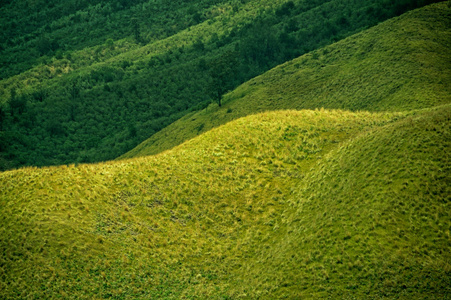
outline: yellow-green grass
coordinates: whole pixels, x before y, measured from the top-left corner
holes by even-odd
[[[155,154],[173,147],[203,132],[237,118],[258,112],[283,109],[304,109],[325,108],[378,111],[399,111],[424,108],[450,103],[451,99],[451,42],[450,20],[451,6],[449,1],[428,6],[405,14],[400,17],[389,20],[374,27],[326,47],[299,57],[247,82],[225,96],[222,109],[214,104],[204,110],[187,115],[151,137],[121,157],[126,158]]]
[[[265,243],[255,243],[255,256],[249,261],[245,271],[237,275],[241,293],[270,299],[283,298],[296,299],[315,298],[344,299],[448,299],[451,295],[451,163],[449,153],[451,149],[451,106],[447,105],[414,117],[410,117],[358,137],[330,152],[315,164],[296,188],[286,210],[274,220],[276,230]]]
[[[294,243],[302,231],[298,226],[299,213],[307,203],[299,189],[304,186],[318,185],[318,178],[333,156],[331,150],[346,146],[348,140],[365,145],[365,136],[369,133],[409,117],[404,113],[389,113],[349,112],[337,110],[272,111],[246,117],[225,124],[160,155],[89,165],[77,165],[43,168],[26,168],[0,173],[0,298],[144,298],[243,298],[276,297],[286,289],[283,277],[272,282],[272,275],[289,270],[293,281],[303,277],[296,269],[290,269],[291,259],[284,260],[290,248],[279,242]],[[313,218],[324,210],[335,210],[336,215],[347,214],[349,207],[331,206],[326,203],[323,208],[308,213]],[[313,233],[319,225],[319,218],[299,241],[316,239]],[[270,253],[276,254],[265,276],[265,266]],[[312,295],[317,287],[313,281],[306,295]],[[330,241],[339,244],[344,238],[339,234]],[[305,257],[318,250],[304,248]],[[430,147],[433,157],[443,154]],[[290,295],[302,292],[291,286]],[[388,209],[382,202],[379,214]],[[381,227],[377,233],[383,235],[386,227]],[[375,256],[373,263],[378,265],[380,257]],[[348,204],[356,211],[358,203]],[[342,228],[339,222],[335,229],[338,233]],[[338,159],[345,149],[339,148]],[[401,243],[388,246],[396,249]],[[321,234],[316,241],[323,243]],[[357,217],[348,222],[359,222]],[[365,181],[367,176],[355,179]],[[301,249],[295,253],[301,258]],[[266,278],[272,283],[267,287]],[[391,166],[389,156],[386,165]]]
[[[324,49],[299,58],[247,83],[228,95],[223,108],[214,106],[186,117],[151,140],[158,148],[133,154],[139,156],[172,148],[157,155],[90,165],[74,165],[44,168],[25,168],[0,173],[0,298],[144,299],[155,298],[173,299],[382,298],[449,298],[451,294],[451,209],[450,205],[451,181],[449,154],[451,147],[451,108],[449,104],[449,47],[449,1],[415,11]],[[266,111],[287,108],[313,108],[345,108],[352,111],[326,109]]]

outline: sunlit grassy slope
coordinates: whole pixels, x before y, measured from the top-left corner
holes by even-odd
[[[288,62],[244,84],[225,96],[225,103],[222,108],[212,105],[206,110],[190,114],[157,133],[122,157],[133,157],[157,153],[171,148],[201,133],[226,122],[255,112],[282,109],[293,109],[336,108],[353,110],[386,111],[397,111],[430,107],[451,102],[451,44],[450,17],[451,7],[447,1],[410,12],[341,41]]]
[[[239,275],[244,287],[241,292],[251,295],[261,293],[269,298],[345,298],[372,299],[376,298],[429,299],[449,299],[451,295],[451,235],[451,164],[449,153],[451,146],[451,111],[449,105],[415,117],[411,117],[359,137],[331,152],[314,165],[297,187],[288,209],[275,221],[278,234],[269,236],[265,250],[263,245],[247,266],[247,272]]]
[[[284,111],[263,113],[239,119],[212,130],[173,149],[158,155],[100,164],[41,168],[26,168],[0,173],[0,267],[1,298],[153,298],[252,298],[355,296],[394,296],[437,297],[449,295],[451,247],[450,167],[449,160],[451,107],[445,106],[413,114],[353,112],[326,110]]]
[[[279,299],[358,298],[446,299],[451,297],[451,167],[449,154],[451,147],[451,107],[449,103],[449,74],[445,36],[449,36],[448,24],[449,6],[443,3],[414,12],[330,47],[286,64],[230,93],[223,109],[210,107],[179,122],[197,129],[194,135],[187,134],[178,126],[179,145],[159,154],[90,165],[86,164],[41,168],[24,168],[0,173],[0,299],[102,299]],[[397,61],[376,60],[369,50],[364,54],[354,53],[370,35],[374,38],[374,49],[383,42],[376,39],[378,30],[386,40],[394,32],[399,34],[391,48],[396,54],[398,43],[404,42],[401,26],[418,46],[416,50],[395,68],[389,67]],[[337,70],[316,67],[318,82],[302,73],[322,61],[329,61],[329,55],[336,55]],[[261,110],[304,107],[300,103],[314,98],[330,105],[327,109],[278,110],[255,113]],[[358,55],[366,55],[385,68],[386,81],[382,73],[371,73],[372,68]],[[368,73],[373,74],[374,85],[381,86],[381,91],[371,89]],[[424,67],[421,72],[402,68],[411,64]],[[360,87],[363,96],[358,97],[358,79],[350,74],[362,76]],[[330,99],[325,92],[327,81],[332,86]],[[348,74],[348,85],[335,74]],[[339,63],[338,48],[344,60],[355,64]],[[302,89],[295,87],[304,81],[311,83]],[[308,89],[316,83],[323,82],[320,89]],[[422,35],[415,35],[412,23]],[[287,104],[272,107],[269,102]],[[387,85],[397,90],[382,89]]]

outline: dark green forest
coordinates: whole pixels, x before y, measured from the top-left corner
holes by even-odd
[[[438,1],[428,0],[300,0],[286,1],[212,0],[175,1],[159,0],[115,0],[111,1],[91,0],[33,0],[0,1],[0,171],[30,165],[39,166],[102,161],[116,158],[190,111],[204,109],[212,102],[221,105],[222,95],[242,83],[284,62],[323,46],[339,40],[410,10]]]

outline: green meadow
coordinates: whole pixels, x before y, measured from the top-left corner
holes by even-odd
[[[451,297],[451,167],[450,27],[451,6],[449,1],[416,9],[282,64],[238,86],[223,96],[221,105],[212,103],[189,113],[115,160],[87,164],[75,162],[63,165],[43,167],[29,166],[0,172],[0,298],[5,299],[446,299]]]

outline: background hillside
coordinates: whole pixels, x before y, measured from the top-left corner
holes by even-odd
[[[180,126],[170,133],[182,136],[170,149],[155,155],[91,164],[74,164],[46,167],[28,167],[0,172],[0,298],[75,299],[109,298],[118,299],[195,299],[366,298],[445,299],[450,297],[451,262],[451,165],[448,153],[451,148],[451,105],[449,101],[449,74],[445,39],[449,36],[450,2],[432,5],[412,12],[283,65],[242,85],[224,97],[221,109],[214,105],[179,122],[200,122],[194,135],[186,135]],[[313,105],[307,109],[267,111],[289,107],[290,98],[294,105]],[[387,80],[372,67],[374,63],[386,72]],[[331,107],[312,109],[317,101]],[[280,103],[287,106],[276,107],[264,103]],[[396,45],[406,44],[405,52]],[[370,75],[375,85],[367,84]]]
[[[203,108],[218,96],[281,63],[362,30],[411,9],[436,1],[425,0],[329,1],[321,0],[309,1],[255,0],[237,1],[202,0],[190,1],[77,1],[19,1],[2,1],[0,32],[0,169],[6,169],[27,165],[41,166],[77,162],[93,162],[116,158],[190,111]]]
[[[423,9],[410,12],[333,44],[311,52],[277,67],[245,83],[226,95],[221,108],[214,104],[203,110],[189,114],[157,133],[135,148],[121,157],[132,157],[159,153],[212,128],[243,116],[257,112],[281,109],[295,109],[336,108],[352,110],[387,111],[400,111],[431,107],[451,102],[451,49],[450,8],[445,4],[429,6]]]

